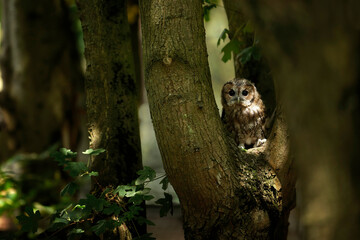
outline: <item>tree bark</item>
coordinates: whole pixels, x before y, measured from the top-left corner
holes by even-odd
[[[127,22],[126,7],[125,1],[79,0],[78,5],[84,33],[85,51],[87,66],[85,83],[87,98],[87,108],[91,148],[106,148],[106,154],[99,155],[93,158],[92,168],[100,173],[98,180],[101,186],[128,184],[137,177],[136,173],[142,166],[137,108],[138,92],[135,78],[133,57],[131,51],[130,30]]]
[[[2,18],[3,34],[1,64],[1,70],[4,83],[4,88],[0,95],[1,114],[4,122],[1,132],[1,162],[17,151],[28,153],[40,153],[61,140],[69,147],[76,147],[78,130],[78,108],[79,89],[82,85],[82,73],[79,54],[75,46],[75,36],[71,29],[71,22],[69,18],[68,7],[62,0],[40,0],[33,2],[18,0],[2,1]]]
[[[283,203],[283,207],[280,218],[277,224],[275,232],[275,239],[287,239],[288,229],[288,220],[290,212],[296,205],[295,189],[296,177],[293,165],[293,160],[290,156],[290,150],[287,124],[282,109],[282,101],[287,101],[279,98],[278,87],[274,85],[273,79],[266,58],[263,54],[259,60],[253,59],[243,65],[240,60],[240,53],[234,59],[236,77],[249,79],[254,82],[261,95],[266,107],[267,120],[270,122],[270,127],[267,134],[268,138],[268,144],[265,150],[266,160],[275,171],[282,185]],[[249,19],[243,13],[241,7],[238,1],[227,0],[223,0],[229,24],[230,38],[238,40],[241,44],[240,48],[243,49],[254,45],[255,37],[256,33],[253,28],[251,32],[243,31],[246,25],[253,25]],[[262,46],[261,42],[256,45]]]
[[[124,184],[130,184],[137,176],[136,172],[142,168],[139,128],[137,108],[138,104],[138,85],[135,78],[130,32],[126,11],[126,1],[110,0],[79,0],[78,5],[84,34],[85,54],[87,65],[85,84],[87,99],[88,128],[90,136],[90,147],[94,149],[101,148],[107,149],[105,153],[92,158],[92,170],[99,172],[99,175],[93,183],[93,192],[99,193],[106,187],[114,187]],[[111,233],[105,238],[110,239],[121,237],[125,238],[129,233],[127,227],[125,232],[119,229],[118,233]],[[136,225],[137,230],[129,229],[133,233],[146,233],[146,225]]]
[[[166,172],[180,199],[184,220],[185,239],[273,239],[282,209],[282,190],[278,177],[265,160],[264,148],[259,148],[243,153],[238,150],[233,140],[228,137],[222,125],[215,102],[212,90],[206,50],[201,1],[176,1],[144,0],[140,2],[145,70],[145,80],[154,127]]]
[[[358,159],[360,106],[359,98],[360,34],[359,1],[248,1],[244,0],[239,2],[256,26],[263,39],[264,50],[275,76],[278,93],[284,101],[284,111],[288,121],[291,139],[291,145],[296,161],[296,165],[299,177],[300,213],[304,239],[359,239],[360,235],[359,224],[359,175],[360,165]]]

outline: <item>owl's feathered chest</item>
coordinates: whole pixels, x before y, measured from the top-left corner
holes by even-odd
[[[228,108],[224,108],[222,117],[223,121],[229,132],[236,135],[236,139],[239,144],[240,138],[244,139],[247,143],[249,140],[252,144],[257,139],[264,137],[264,128],[265,116],[263,106],[254,104],[250,106],[245,108],[236,107]]]

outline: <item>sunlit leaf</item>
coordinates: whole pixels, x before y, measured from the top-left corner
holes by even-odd
[[[140,176],[136,179],[135,184],[138,185],[143,184],[148,178],[150,182],[151,181],[156,177],[156,171],[151,168],[146,166],[145,165],[143,169],[138,171],[137,174]]]
[[[23,214],[19,216],[16,217],[18,220],[21,226],[21,231],[26,232],[30,232],[34,233],[37,231],[38,227],[38,223],[41,218],[41,215],[39,211],[34,212],[32,207],[26,207],[25,210],[25,214]]]
[[[106,151],[105,149],[94,149],[96,150],[92,149],[88,149],[84,152],[82,152],[83,154],[90,155],[95,155],[95,156],[100,154]]]

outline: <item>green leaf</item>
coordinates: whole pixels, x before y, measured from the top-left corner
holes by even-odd
[[[134,203],[136,205],[140,204],[144,201],[146,200],[150,200],[154,198],[155,197],[151,195],[147,195],[139,194],[138,193],[136,194],[132,197],[129,200],[129,201]]]
[[[107,230],[109,230],[114,229],[116,221],[109,219],[111,220],[106,220],[102,219],[104,220],[99,220],[95,226],[91,227],[91,230],[98,236],[105,232]]]
[[[118,194],[121,197],[130,197],[134,196],[136,192],[136,188],[135,186],[123,185],[119,185],[113,192],[114,194]]]
[[[90,194],[88,194],[86,199],[80,199],[79,204],[80,205],[84,205],[86,206],[84,210],[86,212],[91,212],[91,210],[94,210],[99,212],[103,210],[104,207],[107,202],[105,199],[101,198],[97,198],[94,196]]]
[[[206,3],[203,5],[204,17],[205,21],[209,21],[210,19],[210,10],[217,7],[217,5],[213,3]]]
[[[93,155],[95,156],[100,154],[106,151],[107,150],[103,149],[99,148],[101,149],[94,149],[96,150],[92,149],[88,149],[84,152],[81,153],[88,155]]]
[[[97,176],[100,174],[98,172],[92,171],[87,175],[92,176]]]
[[[140,216],[136,218],[136,221],[141,225],[145,224],[154,226],[156,224],[151,221],[141,216]]]
[[[240,62],[243,64],[245,64],[252,59],[259,61],[261,57],[261,53],[259,47],[256,45],[252,46],[251,46],[242,50],[239,55],[240,55]]]
[[[34,213],[32,207],[26,207],[25,210],[25,214],[23,214],[19,216],[16,217],[18,220],[21,226],[21,231],[26,232],[30,232],[34,233],[37,231],[38,227],[38,223],[41,218],[41,215],[39,211],[38,210]]]
[[[169,181],[167,176],[165,176],[160,182],[161,185],[162,183],[162,189],[165,190],[168,188]]]
[[[82,162],[68,162],[64,168],[64,170],[70,171],[69,172],[70,176],[75,177],[76,177],[85,172],[88,171],[88,167]]]
[[[49,231],[53,231],[52,232],[64,227],[69,224],[69,221],[67,219],[61,218],[55,218],[50,227],[49,226]]]
[[[219,46],[221,42],[221,40],[225,41],[226,37],[229,36],[230,32],[229,30],[225,28],[220,35],[218,40],[217,42],[217,46]]]
[[[155,203],[161,205],[160,213],[160,217],[167,216],[167,214],[170,210],[171,215],[173,215],[173,204],[172,199],[173,199],[172,195],[169,194],[165,192],[164,193],[165,198],[158,199]]]
[[[144,183],[148,178],[150,182],[151,181],[156,177],[156,172],[152,168],[145,166],[144,166],[143,170],[140,170],[136,173],[140,176],[136,179],[135,184],[136,185],[140,185]]]
[[[224,54],[221,61],[226,62],[231,59],[231,55],[232,53],[235,57],[240,51],[240,48],[241,44],[238,40],[234,39],[233,39],[222,48],[221,52],[225,53]]]
[[[71,196],[74,195],[78,188],[78,185],[76,183],[72,182],[71,182],[68,184],[61,190],[60,195],[61,196],[65,196],[67,194]]]
[[[68,161],[65,160],[68,159],[75,158],[77,156],[77,152],[72,152],[71,150],[64,148],[62,148],[58,150],[60,151],[55,151],[51,153],[50,152],[50,157],[54,158],[54,160],[58,162],[60,166],[61,166],[65,165]]]
[[[76,236],[85,232],[83,229],[77,228],[75,228],[73,229],[67,234],[68,240],[78,239],[79,237],[80,236]]]
[[[116,204],[111,204],[111,205],[105,208],[104,207],[103,213],[107,215],[119,215],[121,211],[122,213],[123,209],[121,206],[120,206]]]

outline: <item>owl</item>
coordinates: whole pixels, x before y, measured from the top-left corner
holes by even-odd
[[[233,136],[239,148],[258,147],[266,142],[265,135],[265,107],[261,99],[261,97],[253,83],[252,84],[249,80],[236,78],[235,79],[224,84],[221,95],[223,109],[221,118],[227,129]]]

